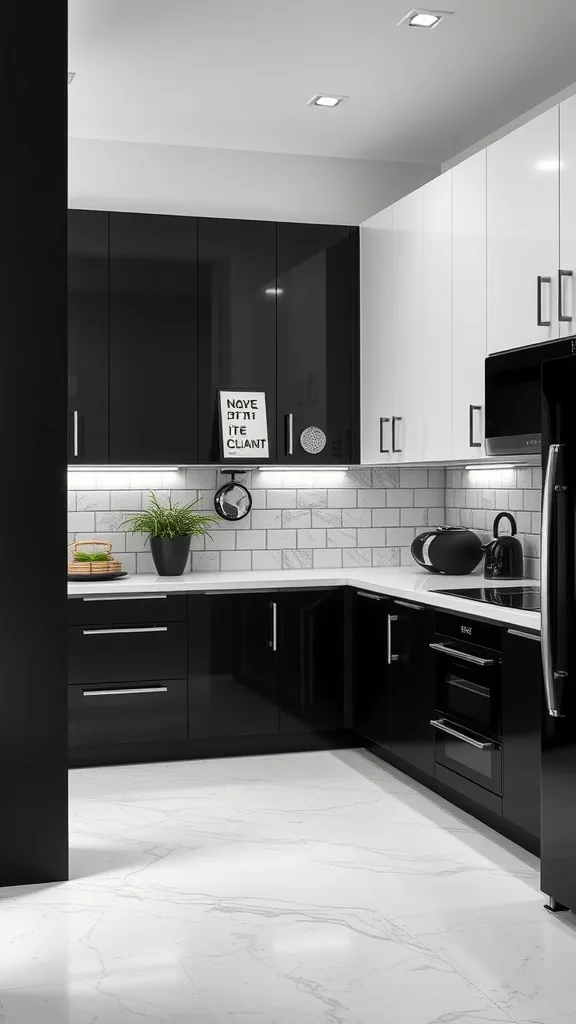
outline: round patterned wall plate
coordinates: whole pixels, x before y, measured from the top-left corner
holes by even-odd
[[[304,429],[300,436],[300,443],[302,448],[309,454],[319,454],[325,447],[327,442],[327,438],[323,430],[316,426],[311,426]]]

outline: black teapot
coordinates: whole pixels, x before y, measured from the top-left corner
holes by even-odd
[[[514,516],[507,512],[501,512],[496,516],[493,526],[493,540],[484,546],[485,558],[484,578],[489,579],[523,579],[523,552],[521,542],[516,538],[517,526]],[[510,522],[512,534],[501,536],[498,531],[499,525],[503,518]]]

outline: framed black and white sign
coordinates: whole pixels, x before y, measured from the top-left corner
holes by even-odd
[[[223,459],[241,459],[246,458],[269,459],[268,425],[266,407],[266,392],[222,390],[219,392],[220,404],[222,447]]]

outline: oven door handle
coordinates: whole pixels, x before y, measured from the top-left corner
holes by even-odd
[[[460,740],[480,750],[488,750],[495,748],[495,743],[488,741],[480,741],[475,739],[460,732],[452,727],[442,719],[430,720],[430,725],[434,728]]]
[[[496,660],[492,658],[484,658],[473,655],[467,652],[463,652],[449,645],[438,643],[430,643],[428,647],[439,652],[471,663],[482,667],[493,666]]]

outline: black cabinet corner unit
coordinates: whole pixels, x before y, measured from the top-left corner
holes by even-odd
[[[358,229],[347,226],[262,222],[96,211],[70,210],[68,219],[69,459],[70,464],[219,464],[222,460],[217,392],[232,389],[266,392],[270,464],[341,464],[359,461],[359,428]],[[257,464],[261,459],[237,459],[236,464]]]

